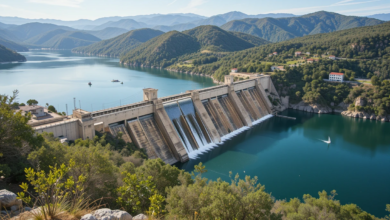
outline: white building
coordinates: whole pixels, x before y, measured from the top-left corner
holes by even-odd
[[[275,70],[284,71],[285,71],[284,66],[271,66],[271,69],[274,73]]]
[[[44,107],[37,105],[34,105],[30,106],[19,106],[19,110],[20,109],[25,112],[27,113],[30,112],[33,116],[38,117],[46,116],[46,114],[44,110]]]
[[[231,70],[232,73],[237,73],[238,71],[238,69],[236,68],[234,68],[232,69]]]
[[[336,60],[336,56],[332,55],[331,56],[330,54],[329,59],[334,60]]]
[[[344,75],[343,73],[339,73],[333,72],[331,73],[330,73],[329,77],[329,81],[342,82],[343,82]]]

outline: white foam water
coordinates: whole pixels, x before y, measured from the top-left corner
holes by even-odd
[[[188,155],[190,159],[197,159],[199,155],[203,155],[202,154],[207,152],[218,146],[223,144],[226,141],[251,128],[247,126],[244,126],[226,135],[221,138],[221,142],[216,144],[215,143],[211,143],[202,147],[203,148],[188,153]],[[274,116],[271,114],[269,114],[253,122],[252,121],[252,126],[259,124]]]

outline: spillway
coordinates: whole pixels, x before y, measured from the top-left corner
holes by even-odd
[[[155,120],[153,115],[146,115],[148,116],[143,116],[139,118],[140,123],[144,132],[149,143],[154,149],[154,150],[159,157],[165,162],[169,164],[173,164],[177,162],[177,161],[174,156],[164,138]]]
[[[135,120],[129,120],[128,123],[128,128],[130,132],[130,134],[132,138],[136,143],[136,145],[140,148],[145,149],[147,154],[150,159],[154,159],[159,157],[158,156],[155,151],[153,147],[148,140],[138,119],[133,119]]]
[[[190,126],[188,125],[186,120],[181,111],[177,102],[175,101],[176,102],[164,103],[164,108],[172,122],[181,140],[185,147],[187,152],[190,153],[198,148],[197,142],[196,142],[195,138],[191,132]]]
[[[221,137],[227,134],[229,133],[223,124],[219,116],[215,110],[214,109],[212,105],[211,101],[205,100],[201,102],[203,104],[205,109],[212,121],[218,132]]]
[[[256,120],[255,115],[255,114],[252,110],[240,91],[236,92],[236,93],[239,98],[239,99],[244,107],[249,116],[249,117],[252,122]]]
[[[234,129],[235,130],[236,130],[244,126],[237,112],[228,95],[224,95],[220,97],[219,96],[218,100],[224,110],[227,115],[228,119],[232,125]]]
[[[188,125],[189,125],[192,135],[195,139],[199,148],[205,146],[211,142],[208,134],[200,118],[196,116],[195,108],[191,99],[184,99],[186,100],[182,100],[178,101],[178,103],[182,113],[184,116]]]
[[[122,139],[127,143],[132,143],[131,139],[128,134],[124,125],[125,124],[114,124],[109,126],[111,134],[115,137],[117,137],[119,134],[120,132],[122,135]]]

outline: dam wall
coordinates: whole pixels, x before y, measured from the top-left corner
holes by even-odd
[[[221,142],[223,136],[227,135],[245,126],[251,127],[254,122],[266,116],[283,107],[284,106],[273,106],[268,97],[279,97],[274,87],[270,76],[261,76],[252,79],[234,82],[234,76],[228,75],[225,79],[225,84],[198,90],[191,90],[180,94],[158,98],[157,89],[149,88],[143,90],[143,101],[127,105],[91,112],[79,109],[74,110],[71,118],[67,121],[51,125],[35,127],[37,132],[52,132],[57,137],[65,137],[69,140],[94,138],[95,132],[108,132],[115,136],[121,136],[124,141],[135,145],[146,150],[149,158],[160,158],[165,162],[169,164],[188,161],[190,157],[195,157],[198,153],[206,150],[211,146]],[[289,103],[284,100],[280,103]]]

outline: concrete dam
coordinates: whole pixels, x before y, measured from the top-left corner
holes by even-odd
[[[125,142],[133,143],[147,152],[149,159],[160,158],[165,162],[171,164],[178,162],[185,162],[198,153],[207,150],[210,146],[221,142],[223,137],[244,127],[250,127],[259,120],[266,119],[277,110],[283,110],[285,101],[281,100],[279,106],[273,106],[268,97],[280,100],[279,96],[269,76],[261,75],[253,79],[234,82],[233,76],[229,75],[225,77],[225,84],[198,90],[191,90],[181,94],[166,97],[158,98],[157,94],[158,90],[151,88],[144,89],[143,101],[127,105],[91,112],[80,109],[75,109],[72,116],[66,118],[62,121],[48,124],[41,124],[34,127],[37,132],[53,132],[54,136],[71,140],[93,138],[96,132],[109,132],[115,136],[120,135]]]

